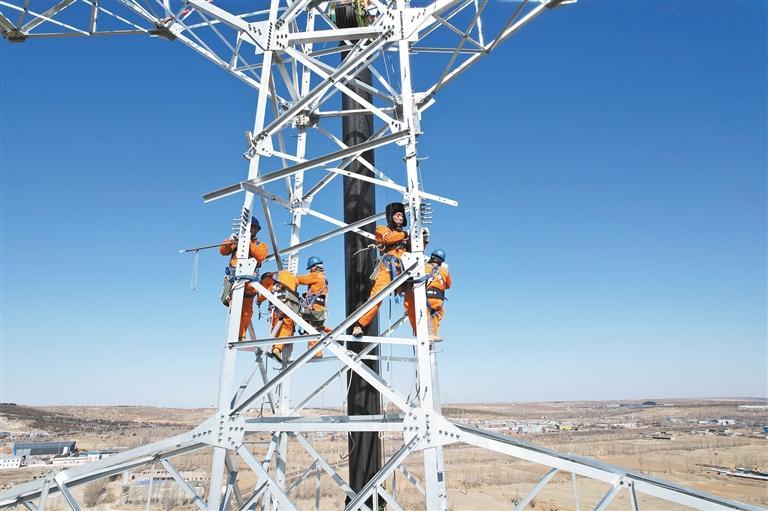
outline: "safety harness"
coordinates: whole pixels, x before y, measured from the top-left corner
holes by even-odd
[[[277,281],[278,273],[273,274],[274,283],[272,291],[276,298],[277,298],[288,306],[292,310],[298,314],[301,314],[302,304],[302,300],[296,291],[292,290],[278,280]],[[274,308],[274,312],[281,319],[286,315],[277,308]]]
[[[308,291],[302,295],[302,306],[306,309],[311,310],[314,305],[326,306],[326,302],[328,290],[328,282],[326,278],[324,287],[320,289],[317,293],[312,293]]]
[[[443,279],[439,272],[440,268],[440,265],[433,264],[432,271],[426,275],[426,295],[428,299],[438,299],[442,301],[447,300],[444,291],[436,287],[429,286],[438,278]],[[439,307],[431,307],[427,301],[427,305],[431,316],[435,316],[442,307],[442,303]]]

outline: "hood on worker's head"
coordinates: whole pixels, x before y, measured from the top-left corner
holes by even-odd
[[[403,213],[403,223],[401,227],[404,228],[407,226],[407,218],[405,215],[405,204],[398,202],[394,202],[387,205],[385,211],[387,222],[390,227],[396,226],[393,220],[393,215],[398,212]]]

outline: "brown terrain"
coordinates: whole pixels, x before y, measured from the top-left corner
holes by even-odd
[[[453,419],[549,448],[590,457],[724,497],[768,508],[768,481],[720,474],[714,468],[768,472],[768,441],[762,427],[768,424],[767,400],[708,399],[704,400],[662,400],[643,406],[642,402],[579,402],[446,405],[443,412]],[[0,440],[3,457],[10,457],[13,442],[74,440],[80,452],[112,448],[127,449],[185,431],[212,415],[213,409],[176,409],[129,406],[84,407],[59,406],[33,407],[7,404],[0,406],[0,430],[11,435]],[[450,510],[492,510],[513,508],[546,472],[546,468],[496,453],[464,445],[452,445],[444,449]],[[145,509],[150,469],[80,486],[74,491],[82,505],[102,510]],[[318,481],[313,474],[290,491],[302,509],[314,509],[315,497],[319,490],[321,509],[344,509],[344,495],[325,472]],[[526,509],[547,511],[577,509],[571,474],[557,474]],[[191,509],[195,508],[159,465],[154,473],[152,509]],[[346,480],[347,439],[345,435],[306,435],[313,445]],[[203,494],[211,455],[207,451],[174,458],[173,464]],[[52,459],[33,460],[28,467],[0,470],[0,485],[3,489],[55,470]],[[394,492],[404,509],[421,509],[424,505],[420,493],[399,473],[394,486],[391,478],[387,483],[387,491]],[[607,485],[577,477],[579,508],[593,508],[608,490]],[[312,465],[312,460],[296,441],[289,446],[288,486]],[[678,509],[669,503],[641,496],[640,509]],[[622,491],[608,509],[631,509],[627,491]],[[399,447],[400,438],[383,435],[382,442],[387,456]],[[406,461],[406,469],[418,477],[422,461],[417,453]],[[241,471],[240,482],[245,494],[256,481],[249,471]],[[264,456],[267,437],[255,437],[252,446],[253,453]],[[67,509],[59,496],[51,499],[46,509]],[[325,409],[307,413],[339,414],[339,410]]]

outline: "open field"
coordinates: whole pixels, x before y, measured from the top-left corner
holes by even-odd
[[[766,401],[713,399],[709,400],[663,400],[652,406],[641,406],[641,402],[578,402],[498,404],[448,404],[443,411],[454,419],[558,450],[584,455],[733,499],[768,507],[768,482],[716,474],[710,467],[768,469],[768,440],[761,427],[768,424]],[[80,451],[118,447],[129,448],[185,430],[212,414],[212,409],[170,409],[146,407],[29,407],[4,405],[0,409],[0,430],[9,432],[14,438],[2,440],[3,455],[9,457],[13,441],[40,440],[75,440]],[[451,510],[485,510],[508,509],[521,500],[546,471],[542,467],[465,445],[453,445],[444,449]],[[101,509],[144,509],[148,471],[102,483],[90,483],[77,491],[82,501]],[[558,474],[528,508],[532,510],[576,510],[576,498],[570,474]],[[317,435],[310,441],[346,478],[346,436]],[[173,463],[203,489],[210,456],[206,453],[194,453],[177,458]],[[155,509],[192,509],[190,504],[175,488],[175,484],[155,480]],[[407,509],[421,509],[420,493],[399,474],[394,490],[390,479],[387,486]],[[344,496],[327,475],[321,476],[319,488],[322,509],[343,509]],[[578,500],[582,509],[594,506],[607,491],[607,486],[578,478]],[[39,476],[53,467],[44,465],[0,472],[3,488]],[[289,447],[289,483],[311,465],[312,460],[295,441]],[[313,509],[316,490],[316,477],[311,477],[291,491],[305,509]],[[641,509],[674,509],[667,503],[641,498]],[[418,477],[421,460],[417,453],[407,461],[406,468]],[[628,497],[623,491],[609,509],[630,509]],[[382,437],[387,455],[398,448],[399,438]],[[248,472],[242,472],[240,483],[246,489],[255,482]],[[267,437],[255,438],[254,452],[263,453]],[[57,498],[50,502],[63,509],[63,503]],[[160,468],[155,477],[164,477]],[[339,410],[322,410],[334,414]]]

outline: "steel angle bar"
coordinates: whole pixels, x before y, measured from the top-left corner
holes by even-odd
[[[225,466],[229,474],[229,478],[227,484],[227,492],[231,490],[231,494],[234,496],[238,506],[242,506],[243,502],[243,497],[237,480],[238,468],[235,460],[233,460],[229,452],[225,457]],[[225,509],[229,509],[229,499],[225,497],[224,502],[222,507]]]
[[[305,201],[311,201],[317,193],[318,193],[334,179],[338,175],[333,173],[329,173],[314,185],[312,187],[304,196],[302,200]],[[382,126],[379,130],[366,140],[366,142],[378,139],[384,136],[384,132],[388,131],[388,126]],[[343,168],[359,157],[355,155],[344,160],[338,167]]]
[[[296,0],[288,5],[287,9],[283,13],[278,20],[276,24],[282,25],[287,22],[291,22],[304,10],[312,3],[311,0]]]
[[[355,160],[367,168],[373,173],[379,176],[380,179],[389,183],[392,185],[398,185],[392,179],[387,176],[370,162],[361,156],[357,156]],[[346,149],[350,147],[332,133],[318,125],[318,131],[341,148],[342,149]],[[344,165],[338,170],[343,171],[346,165]],[[362,113],[366,112],[368,111],[362,108]],[[401,188],[405,191],[405,187]]]
[[[571,473],[573,489],[574,491],[574,495],[575,511],[580,511],[580,501],[578,488],[577,483],[577,477],[575,473]]]
[[[246,341],[237,341],[228,343],[229,348],[241,349],[251,349],[256,346],[266,346],[278,343],[285,344],[291,344],[314,340],[318,339],[321,335],[298,335],[294,336],[281,338],[268,338]]]
[[[254,11],[247,13],[235,15],[239,18],[245,21],[249,18],[262,15],[265,15],[269,13],[269,9],[263,9],[265,10]],[[191,29],[201,28],[205,26],[209,23],[202,22],[204,23],[190,24],[187,26]],[[215,25],[221,23],[219,20],[212,20],[210,23]],[[285,7],[279,7],[277,12],[281,12],[285,10]]]
[[[395,499],[392,495],[390,495],[383,487],[379,486],[377,487],[378,493],[385,501],[389,510],[390,508],[394,511],[404,511],[404,510]]]
[[[363,114],[367,114],[369,110],[360,108],[362,109],[341,110],[325,111],[318,111],[315,113],[318,118],[346,117],[351,116]],[[380,111],[387,112],[395,112],[395,109],[391,107],[383,107]]]
[[[473,17],[473,19],[465,30],[463,31],[456,27],[447,20],[437,15],[433,17],[441,24],[457,35],[463,40],[467,41],[474,45],[479,51],[484,51],[484,47],[482,45],[469,35],[481,13],[484,8],[480,8]]]
[[[469,33],[475,25],[479,19],[480,15],[488,3],[488,0],[484,0],[477,10],[464,33],[460,34],[461,39],[454,52],[451,56],[449,60],[437,81],[440,85],[447,74],[451,70],[463,47],[466,41],[470,41],[479,47],[479,43],[475,42],[469,35]],[[452,27],[452,25],[438,17],[439,20],[447,26]]]
[[[401,473],[414,487],[418,491],[424,496],[426,496],[426,490],[421,482],[402,465],[397,468],[397,471]]]
[[[0,14],[0,26],[2,29],[3,33],[8,32],[12,30],[16,30],[16,28],[13,24],[6,16],[1,13]]]
[[[412,53],[452,53],[456,52],[456,47],[412,47],[411,50]],[[459,51],[460,54],[473,54],[484,53],[484,51],[482,50],[464,48]]]
[[[550,2],[544,1],[530,11],[522,18],[511,26],[489,43],[486,44],[486,51],[482,53],[478,53],[465,60],[453,70],[444,77],[442,81],[427,89],[419,103],[420,107],[427,103],[428,99],[430,98],[446,85],[479,60],[489,54],[489,51],[508,38],[541,13]]]
[[[325,214],[316,211],[311,209],[307,209],[307,214],[316,218],[320,219],[337,226],[342,227],[347,227],[349,224]],[[363,230],[358,228],[354,230],[355,233],[372,240],[375,240],[375,235]]]
[[[245,447],[241,446],[235,451],[245,462],[251,469],[258,478],[257,485],[261,480],[265,480],[268,484],[268,490],[282,506],[288,509],[296,511],[296,508],[282,489],[274,481],[254,456]]]
[[[71,487],[128,470],[152,462],[158,457],[170,457],[207,446],[208,445],[192,437],[192,432],[182,434],[140,447],[112,455],[107,458],[63,471],[58,474],[61,480]],[[13,504],[20,500],[40,497],[44,480],[36,480],[0,491],[0,507],[5,507]],[[51,487],[49,491],[55,491],[55,487]]]
[[[348,366],[344,365],[330,376],[304,399],[294,408],[297,411],[301,410],[308,404],[329,385],[338,377],[350,369]],[[407,319],[407,315],[403,314],[390,328],[383,332],[381,336],[388,336],[402,324]],[[361,357],[367,355],[377,347],[377,344],[370,344],[353,357],[355,361],[359,361]]]
[[[630,500],[632,508],[632,511],[639,511],[639,508],[637,496],[635,490],[634,483],[632,482],[628,485],[628,489],[630,496]]]
[[[206,14],[218,21],[225,24],[238,31],[248,34],[255,44],[261,48],[256,41],[250,34],[251,30],[251,24],[243,19],[215,5],[204,0],[187,0],[187,3],[192,6],[196,10]]]
[[[197,493],[191,486],[179,473],[176,469],[167,459],[162,459],[161,463],[167,472],[168,472],[181,488],[193,501],[202,511],[206,511],[206,507],[205,503]]]
[[[384,415],[336,416],[312,416],[264,417],[256,419],[246,419],[245,428],[246,433],[284,431],[288,432],[337,431],[379,431],[398,432],[402,431],[403,416],[389,414]]]
[[[726,499],[704,492],[684,487],[661,480],[652,478],[643,474],[632,473],[628,478],[630,483],[634,486],[635,491],[648,495],[698,509],[717,510],[765,511],[765,509],[753,505]]]
[[[251,350],[256,346],[266,346],[278,343],[287,344],[292,344],[321,339],[323,334],[316,335],[297,335],[289,337],[275,338],[269,338],[246,341],[237,341],[228,343],[229,348],[244,350]],[[403,337],[404,338],[392,337],[372,336],[354,337],[347,334],[337,336],[338,341],[387,344],[400,345],[415,345],[417,341],[413,338]]]
[[[335,338],[358,320],[364,313],[406,281],[417,266],[416,263],[407,269],[377,294],[371,298],[351,315],[346,318],[335,328],[329,333],[324,335],[316,345],[309,349],[256,392],[240,401],[229,411],[229,415],[234,415],[241,412],[262,395],[276,386],[306,363],[318,352],[327,348],[348,366],[371,384],[392,402],[405,411],[411,409],[403,396],[390,387],[366,366],[354,361],[339,344],[335,342]],[[277,300],[273,295],[257,282],[253,282],[258,292],[262,294],[306,331],[317,335],[318,331],[285,305]]]
[[[267,199],[263,197],[259,197],[262,205],[265,221],[267,225],[270,239],[270,242],[275,253],[279,253],[279,249],[276,234],[273,225],[271,213]],[[277,257],[276,262],[278,270],[282,270],[282,264],[281,260]]]
[[[28,13],[38,18],[56,25],[78,33],[84,35],[89,35],[87,31],[82,30],[67,24],[61,22],[53,18],[45,16],[42,14],[37,13],[28,9],[24,9],[15,5],[8,3],[4,1],[0,1],[0,5],[19,11]]]
[[[391,134],[337,151],[276,171],[267,174],[207,193],[203,197],[204,202],[209,202],[246,190],[250,191],[254,188],[299,172],[318,167],[342,158],[364,152],[408,137],[408,130],[403,130]]]
[[[350,52],[350,56],[332,73],[314,88],[284,111],[282,115],[275,119],[260,133],[256,134],[257,138],[267,137],[292,120],[298,113],[304,109],[317,98],[323,94],[337,82],[349,80],[355,76],[355,71],[366,66],[371,58],[375,58],[375,52],[387,43],[388,33],[384,33],[367,45],[363,45],[364,39],[357,43]],[[289,47],[284,50],[291,56],[301,53]]]
[[[263,494],[267,490],[269,483],[266,482],[256,487],[254,491],[248,499],[243,502],[238,511],[246,511],[252,508],[256,502]]]
[[[395,190],[400,192],[406,195],[407,189],[403,186],[398,184],[390,180],[390,181],[378,179],[344,169],[331,167],[326,167],[325,170],[363,181],[369,182],[374,184],[380,186]],[[417,192],[423,198],[444,204],[454,206],[458,206],[458,202],[454,200],[437,195],[421,191]]]
[[[99,1],[100,0],[82,0],[83,2],[92,6],[92,21],[95,29],[96,18],[97,18],[99,12],[104,13],[111,17],[132,27],[138,31],[145,34],[149,33],[149,29],[142,27],[119,15],[103,7]],[[94,35],[121,33],[135,33],[135,32],[115,30],[113,30],[106,32],[97,32],[91,31],[93,36]],[[143,19],[147,20],[150,18],[146,17]],[[151,16],[148,12],[146,16]]]
[[[81,511],[79,505],[70,492],[66,484],[58,479],[58,477],[53,479],[54,480],[59,490],[72,511]]]
[[[512,456],[517,458],[569,472],[613,485],[619,483],[623,480],[634,485],[635,491],[697,509],[757,511],[761,508],[752,505],[726,499],[703,492],[684,487],[640,473],[630,471],[589,458],[555,451],[509,437],[471,427],[451,421],[462,432],[458,441]]]
[[[98,17],[99,9],[99,0],[94,0],[91,2],[91,13],[89,23],[89,27],[88,32],[93,34],[96,30],[96,26]]]
[[[28,501],[21,501],[22,505],[30,511],[37,511],[37,507],[33,506],[35,505]]]
[[[106,36],[138,35],[146,34],[146,31],[132,30],[121,30],[123,31],[97,32],[83,34],[71,32],[67,33],[43,33],[27,34],[26,39],[39,39],[58,38],[81,37]]]
[[[287,495],[289,495],[301,484],[310,476],[322,471],[318,468],[316,463],[314,460],[301,474],[293,479],[289,487],[285,490]]]
[[[515,508],[516,511],[522,511],[538,494],[554,476],[558,471],[559,469],[553,468],[544,475],[542,479],[538,482],[526,496],[525,498],[520,501]]]
[[[358,509],[379,484],[385,481],[392,471],[396,469],[414,449],[419,440],[419,436],[414,436],[411,440],[398,450],[387,462],[381,469],[357,494],[355,498],[351,500],[345,508],[345,511],[350,511]]]
[[[76,2],[78,0],[62,0],[34,19],[21,26],[19,30],[23,33],[26,33],[38,26]]]
[[[618,481],[620,482],[615,483],[612,487],[603,497],[598,503],[594,509],[594,511],[604,511],[607,507],[613,500],[618,493],[623,487],[623,481]]]
[[[289,33],[287,39],[289,44],[298,44],[352,40],[367,39],[378,36],[385,31],[382,27],[368,26],[367,27],[347,28],[339,28],[331,30],[321,30]]]
[[[282,256],[298,252],[310,246],[348,232],[357,230],[361,227],[376,221],[385,216],[385,213],[380,213],[334,230],[326,232],[326,233],[312,238],[305,241],[284,249],[277,256]],[[274,258],[277,254],[271,253],[266,256],[265,261]]]
[[[423,40],[433,32],[440,28],[441,26],[433,16],[427,19],[427,27],[423,26],[419,28],[419,41]],[[464,0],[460,2],[458,2],[452,7],[456,7],[452,11],[441,17],[448,21],[460,13],[466,8],[473,3],[473,0]]]
[[[196,43],[182,33],[173,32],[178,41],[242,81],[247,85],[257,90],[261,90],[259,82],[241,71],[231,68],[228,61],[221,59],[218,55],[211,51]],[[147,19],[151,22],[155,22],[154,18],[145,15],[131,2],[124,0],[120,0],[121,3]],[[285,103],[284,99],[280,98],[281,102]]]
[[[292,434],[292,435],[314,460],[315,463],[330,476],[332,480],[350,499],[354,498],[356,494],[351,487],[325,459],[320,454],[302,434]],[[370,511],[368,507],[363,505],[366,511]]]
[[[340,80],[332,82],[332,85],[354,100],[373,114],[389,125],[395,125],[397,121],[370,102],[344,84],[350,77],[345,77]],[[291,48],[286,48],[285,51],[295,59],[303,64],[323,79],[329,79],[331,75],[322,68],[316,61],[297,51]],[[378,55],[374,54],[366,60],[374,60]],[[365,62],[365,68],[368,67],[369,62]]]
[[[490,42],[490,44],[486,45],[486,51],[489,53],[505,39],[501,39],[507,32],[522,12],[524,8],[528,2],[528,0],[522,0],[517,8],[513,13],[495,39]],[[525,16],[531,15],[530,13]],[[531,11],[532,13],[535,9]]]

